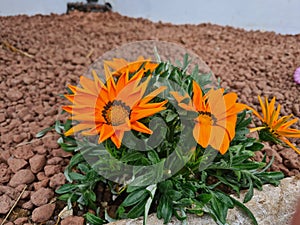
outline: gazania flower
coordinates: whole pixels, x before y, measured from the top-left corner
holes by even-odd
[[[250,130],[251,131],[260,131],[263,135],[265,131],[267,135],[274,139],[278,139],[284,142],[298,153],[300,154],[300,150],[298,150],[287,138],[300,138],[300,130],[290,128],[291,125],[297,122],[298,118],[291,119],[292,115],[293,114],[279,118],[279,115],[281,106],[280,103],[275,111],[275,96],[269,103],[266,96],[264,103],[259,95],[258,97],[262,111],[262,116],[255,110],[247,105],[248,109],[252,110],[253,114],[259,118],[262,122],[262,126],[257,127]]]
[[[294,81],[298,84],[300,84],[300,67],[299,67],[295,70],[294,75]]]
[[[94,81],[82,76],[80,79],[81,88],[70,85],[69,87],[73,94],[64,96],[74,104],[62,108],[73,115],[70,119],[79,121],[80,122],[65,133],[66,136],[71,135],[75,132],[82,131],[82,135],[99,135],[98,143],[100,143],[110,138],[115,145],[119,148],[125,131],[134,130],[145,133],[152,134],[151,130],[139,121],[140,119],[151,116],[165,108],[166,101],[154,103],[149,102],[165,89],[163,87],[159,88],[145,96],[144,95],[151,77],[150,76],[142,82],[143,70],[141,70],[131,77],[129,77],[129,69],[120,75],[117,81],[117,83],[107,67],[108,66],[104,66],[107,83],[105,84],[98,78],[97,74],[93,71]]]
[[[192,100],[188,103],[184,103],[188,97],[188,95],[184,96],[180,96],[177,92],[172,92],[172,94],[177,101],[179,106],[185,109],[190,111],[194,111],[198,113],[198,115],[195,119],[195,125],[193,129],[193,135],[198,144],[205,148],[209,145],[215,149],[220,151],[221,154],[225,154],[229,147],[231,141],[235,135],[235,128],[237,117],[237,113],[243,110],[246,107],[242,104],[236,102],[238,96],[234,93],[229,93],[224,95],[224,90],[222,89],[215,90],[211,89],[208,93],[203,96],[202,91],[198,84],[194,80],[193,85],[193,95]]]
[[[124,59],[120,58],[113,58],[113,60],[111,61],[105,61],[104,63],[114,71],[111,71],[114,76],[118,76],[125,72],[127,71],[128,69],[130,74],[135,72],[142,68],[140,67],[143,66],[144,73],[145,72],[149,70],[150,70],[151,73],[158,65],[157,63],[153,63],[150,59],[145,59],[145,58],[141,56],[139,57],[138,57],[136,61],[132,62],[129,62]]]

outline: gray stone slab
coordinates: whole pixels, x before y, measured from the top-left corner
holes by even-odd
[[[295,212],[298,199],[300,199],[300,175],[295,177],[292,177],[283,179],[278,187],[275,187],[271,185],[263,185],[263,191],[255,190],[253,198],[245,205],[254,213],[259,225],[289,225],[292,217]],[[239,209],[231,209],[228,214],[228,222],[232,225],[251,225],[251,222],[247,216],[242,213]],[[188,215],[187,225],[211,225],[216,223],[207,215],[200,217],[193,215]],[[108,224],[110,225],[143,225],[143,219],[141,218],[130,220],[122,220]],[[147,224],[152,225],[163,225],[163,221],[157,219],[156,215],[152,213],[147,220]],[[173,218],[167,225],[179,225],[182,223],[175,218]],[[244,194],[243,192],[239,200],[242,201]]]

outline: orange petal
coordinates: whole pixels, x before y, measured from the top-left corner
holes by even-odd
[[[204,103],[202,91],[200,87],[197,82],[193,81],[193,103],[197,111],[203,111],[205,110],[204,105]]]
[[[295,151],[299,154],[300,154],[300,150],[295,147],[289,140],[283,137],[280,137],[280,141],[281,140],[284,142]]]
[[[92,128],[95,126],[92,124],[91,124],[82,123],[78,124],[69,129],[66,133],[65,131],[65,136],[68,136],[74,134],[76,132],[77,132],[88,129]]]
[[[221,154],[223,154],[228,150],[230,141],[229,142],[229,137],[227,131],[226,133],[226,129],[220,126],[212,126],[211,135],[211,137],[209,143],[213,148],[219,151],[220,151]]]
[[[100,134],[98,142],[100,143],[111,137],[115,132],[115,131],[111,125],[103,124],[100,129]]]
[[[209,125],[201,125],[200,123],[196,123],[193,130],[193,135],[198,144],[205,148],[208,146],[210,138],[211,132],[211,126]]]
[[[133,121],[131,124],[131,128],[134,130],[144,133],[151,134],[153,133],[152,130],[151,130],[143,124],[137,121]]]

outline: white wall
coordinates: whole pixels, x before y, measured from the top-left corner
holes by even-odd
[[[268,30],[286,34],[295,34],[300,33],[300,0],[99,0],[100,4],[106,1],[112,3],[113,10],[125,15],[135,17],[142,17],[157,21],[171,22],[176,24],[191,23],[196,24],[205,22],[209,22],[221,25],[228,25],[250,29]],[[76,0],[0,0],[0,15],[9,15],[26,14],[30,15],[37,14],[62,13],[66,12],[66,6],[67,2],[76,2]],[[77,0],[84,2],[86,0]]]

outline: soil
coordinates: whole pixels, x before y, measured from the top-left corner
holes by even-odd
[[[300,118],[300,86],[293,81],[293,74],[296,68],[300,66],[300,35],[280,35],[273,32],[247,31],[230,27],[209,24],[191,25],[174,25],[166,23],[154,23],[144,19],[135,19],[122,16],[116,13],[87,13],[73,12],[65,15],[49,15],[0,17],[0,156],[0,218],[4,218],[22,191],[25,190],[7,224],[55,224],[59,211],[65,205],[55,200],[54,190],[66,182],[63,173],[72,155],[61,150],[56,142],[58,136],[53,133],[41,139],[34,138],[37,132],[53,124],[62,105],[68,103],[58,95],[63,93],[67,84],[77,84],[80,76],[86,72],[88,66],[104,53],[118,46],[133,41],[150,39],[174,42],[197,53],[210,67],[217,77],[222,79],[222,86],[238,93],[241,102],[258,107],[257,95],[275,96],[283,106],[282,111],[283,116],[291,113]],[[292,176],[300,173],[300,156],[290,149],[276,145],[266,145],[263,151],[257,154],[256,159],[260,160],[265,152],[268,157],[275,156],[275,161],[271,169],[283,171],[286,176]],[[82,217],[72,217],[61,224],[76,224],[83,224]],[[300,148],[300,140],[291,140]]]

